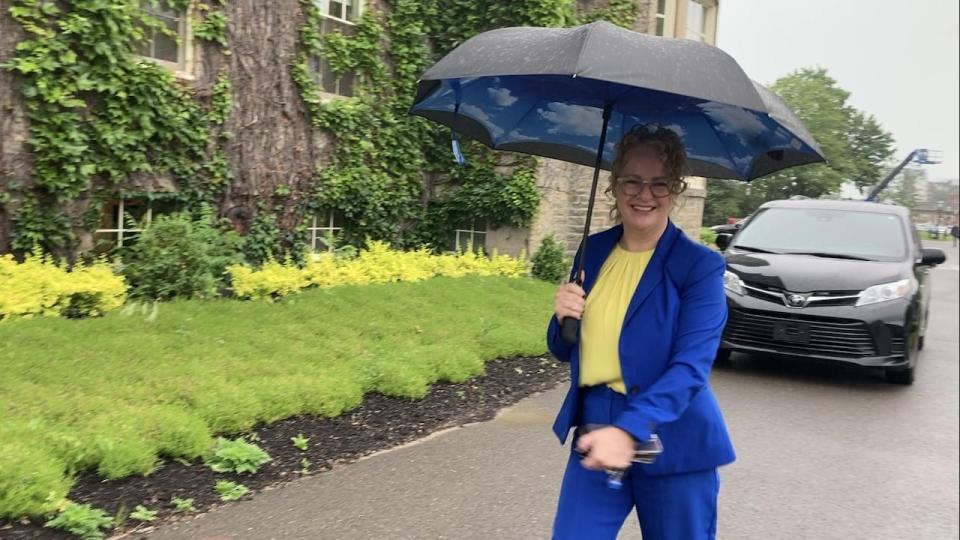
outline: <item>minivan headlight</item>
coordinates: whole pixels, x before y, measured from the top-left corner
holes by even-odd
[[[745,293],[743,282],[739,276],[731,271],[726,270],[723,277],[724,288],[738,295],[743,296]]]
[[[860,292],[856,306],[862,306],[903,298],[913,292],[913,284],[911,279],[904,279],[896,282],[881,284],[872,286]]]

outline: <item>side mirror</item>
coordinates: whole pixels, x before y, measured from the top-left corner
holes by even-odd
[[[720,250],[723,251],[729,247],[732,236],[731,234],[721,233],[716,236],[715,243]]]
[[[946,261],[946,256],[943,250],[932,248],[923,248],[923,255],[920,264],[924,266],[935,266],[941,264]]]

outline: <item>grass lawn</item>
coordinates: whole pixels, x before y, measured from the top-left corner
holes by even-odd
[[[185,301],[161,304],[155,318],[143,312],[113,313],[100,319],[72,320],[52,318],[12,321],[0,325],[0,519],[51,512],[68,491],[74,472],[93,468],[106,479],[151,472],[159,456],[194,458],[210,450],[213,435],[243,432],[258,422],[271,422],[300,413],[334,416],[357,405],[367,391],[417,399],[437,380],[461,381],[481,373],[486,360],[506,356],[543,354],[545,326],[552,309],[553,284],[526,279],[494,277],[433,278],[425,281],[309,290],[281,302]]]

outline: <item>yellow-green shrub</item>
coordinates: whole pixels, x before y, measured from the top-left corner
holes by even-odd
[[[67,315],[73,317],[99,315],[122,306],[126,296],[126,287],[123,277],[115,274],[105,259],[101,259],[88,266],[77,265],[70,272],[62,265],[58,265],[45,255],[36,252],[27,256],[21,264],[10,255],[0,256],[0,320],[8,320],[21,317]]]
[[[336,259],[327,253],[310,257],[304,268],[298,268],[292,264],[282,264],[270,261],[257,271],[241,264],[227,268],[232,280],[234,293],[239,297],[253,299],[282,297],[309,286],[325,287],[405,281],[419,281],[437,276],[458,277],[469,275],[521,277],[526,275],[526,261],[523,256],[516,258],[494,254],[491,258],[473,253],[433,255],[425,248],[407,252],[392,250],[386,242],[372,242],[353,259]]]
[[[272,299],[292,294],[310,284],[302,270],[289,262],[283,264],[273,260],[268,260],[260,269],[255,270],[243,265],[232,265],[227,267],[227,271],[230,276],[233,291],[238,297],[254,299]]]

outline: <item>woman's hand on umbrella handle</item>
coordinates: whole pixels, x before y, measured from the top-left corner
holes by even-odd
[[[576,341],[579,325],[585,306],[585,292],[581,286],[574,281],[560,286],[555,295],[555,314],[557,319],[561,324],[562,330],[561,334],[565,342],[571,344]],[[581,271],[581,282],[585,276]]]

